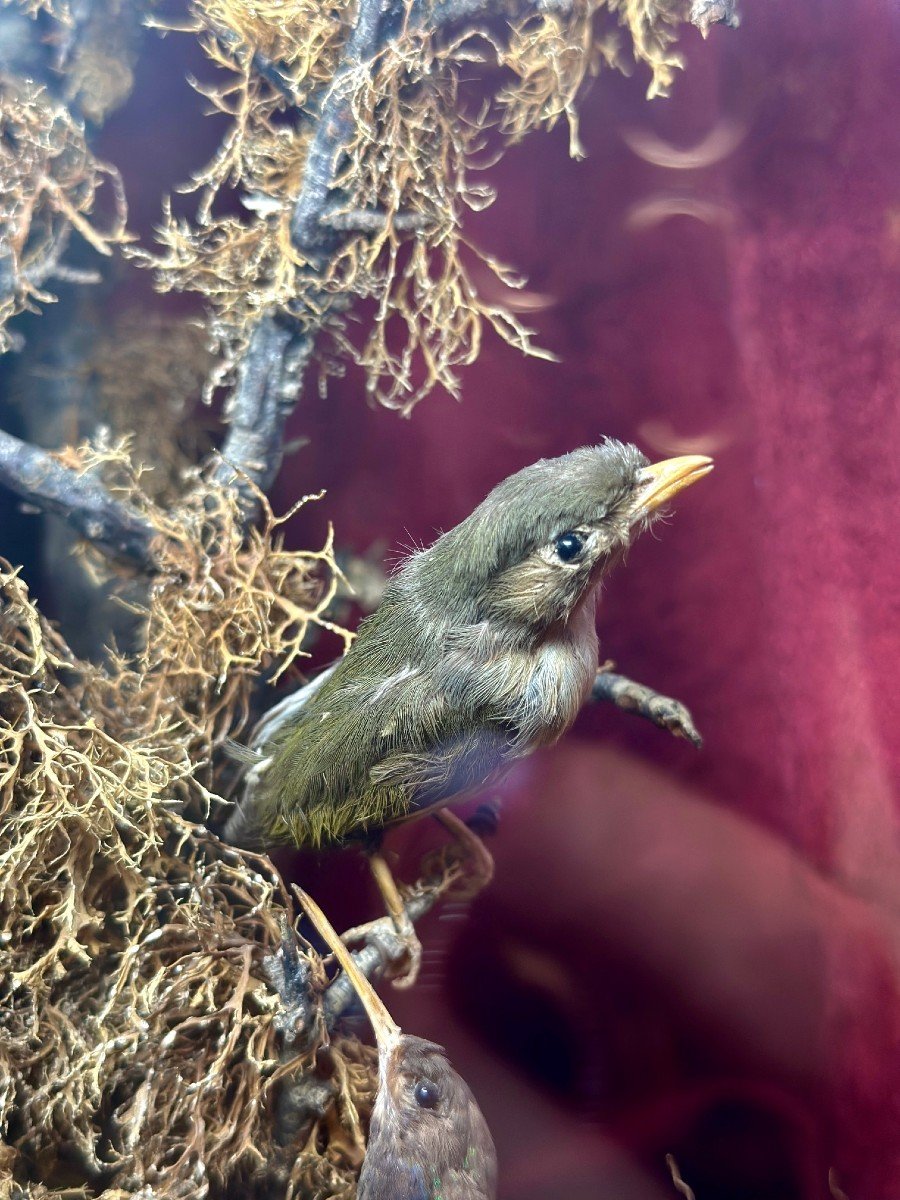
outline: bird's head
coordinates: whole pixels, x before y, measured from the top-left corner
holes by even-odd
[[[674,495],[712,469],[712,460],[701,456],[684,456],[652,464],[635,446],[608,439],[598,445],[581,448],[558,458],[541,460],[500,482],[470,516],[416,558],[418,584],[428,599],[443,609],[465,609],[465,619],[525,630],[535,635],[567,620],[636,536]]]
[[[371,1145],[381,1143],[386,1153],[402,1157],[409,1163],[417,1163],[438,1177],[448,1171],[469,1172],[476,1176],[492,1166],[494,1151],[493,1143],[484,1118],[466,1082],[452,1067],[442,1046],[401,1033],[385,1054],[381,1049],[382,1041],[379,1037],[381,1083],[371,1125]]]
[[[353,984],[374,1030],[379,1056],[379,1084],[371,1124],[366,1158],[360,1178],[358,1195],[362,1198],[414,1193],[406,1188],[383,1186],[385,1180],[421,1181],[422,1185],[451,1176],[469,1176],[472,1197],[493,1197],[496,1175],[496,1152],[487,1124],[468,1085],[449,1063],[445,1050],[435,1043],[404,1034],[331,925],[311,897],[297,889],[304,908]]]

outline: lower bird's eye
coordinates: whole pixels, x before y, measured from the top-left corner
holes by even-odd
[[[414,1091],[414,1097],[418,1105],[423,1108],[431,1109],[435,1108],[439,1101],[440,1097],[440,1093],[438,1087],[432,1082],[428,1080],[420,1080],[416,1085]]]
[[[555,542],[555,551],[560,560],[564,562],[571,562],[578,558],[584,547],[584,540],[581,535],[573,531],[567,531],[559,536]]]

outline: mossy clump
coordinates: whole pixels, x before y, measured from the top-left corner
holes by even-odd
[[[374,1090],[371,1052],[350,1043],[336,1048],[348,1061],[332,1106],[304,1130],[304,1143],[287,1151],[275,1143],[274,1107],[284,1082],[310,1069],[317,1043],[283,1062],[278,1019],[284,1008],[264,969],[294,917],[290,899],[268,860],[226,847],[200,821],[217,806],[221,742],[246,720],[249,692],[260,673],[292,662],[311,626],[332,628],[324,615],[337,577],[330,546],[311,553],[289,553],[280,545],[279,523],[267,509],[261,528],[243,539],[232,493],[200,478],[182,508],[164,515],[140,491],[123,450],[80,450],[67,457],[117,483],[158,524],[158,568],[145,611],[146,648],[130,660],[113,655],[103,667],[79,660],[40,615],[19,573],[0,565],[0,1126],[3,1175],[30,1195],[204,1197],[228,1185],[281,1176],[303,1195],[350,1196],[361,1154],[361,1127]],[[316,1192],[306,1191],[306,1176],[325,1181]]]
[[[604,63],[627,66],[616,32],[623,25],[630,35],[634,58],[650,68],[649,95],[665,93],[680,62],[671,46],[686,6],[674,0],[582,0],[522,19],[514,4],[498,4],[494,18],[474,25],[454,18],[453,3],[410,4],[371,57],[356,61],[351,53],[357,5],[223,0],[196,0],[192,25],[214,63],[228,73],[224,83],[202,85],[202,93],[230,120],[219,151],[190,184],[201,194],[195,220],[164,211],[157,252],[141,256],[155,267],[160,288],[198,291],[208,303],[211,341],[221,362],[209,389],[232,378],[257,320],[270,311],[288,312],[307,332],[332,334],[331,351],[318,347],[325,364],[347,355],[363,368],[370,397],[405,414],[435,386],[459,396],[461,368],[475,360],[486,327],[527,353],[545,355],[509,305],[486,299],[475,285],[472,267],[477,261],[500,279],[499,293],[525,283],[515,272],[479,250],[463,233],[463,213],[490,204],[494,191],[478,177],[483,166],[532,129],[569,120],[572,152],[580,153],[575,105],[585,82]],[[348,306],[367,299],[373,317],[364,333],[348,322]],[[218,204],[223,191],[236,192],[244,207],[243,216]],[[316,192],[315,221],[307,220],[309,195]]]

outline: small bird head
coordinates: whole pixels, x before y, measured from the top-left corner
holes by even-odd
[[[374,1030],[379,1054],[379,1087],[372,1116],[366,1157],[361,1171],[357,1195],[360,1200],[374,1200],[442,1193],[441,1181],[455,1180],[458,1187],[465,1180],[464,1194],[472,1200],[493,1200],[496,1184],[496,1153],[489,1129],[469,1087],[449,1063],[445,1050],[440,1045],[403,1033],[368,980],[363,976],[326,916],[310,897],[298,889],[302,905],[355,987]]]
[[[508,477],[493,490],[471,515],[418,557],[417,571],[428,595],[432,590],[437,603],[446,606],[463,597],[470,598],[467,619],[527,629],[537,636],[558,623],[565,623],[635,537],[673,496],[713,468],[710,458],[686,455],[652,464],[635,446],[608,439],[598,445],[580,448],[559,458],[542,460]]]

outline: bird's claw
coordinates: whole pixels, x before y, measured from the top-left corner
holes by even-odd
[[[360,942],[376,946],[386,966],[399,972],[391,976],[394,986],[401,989],[409,988],[416,982],[422,963],[422,946],[411,920],[405,915],[401,918],[387,916],[353,928],[342,934],[342,940],[348,945]]]
[[[449,877],[454,882],[453,895],[458,900],[471,900],[491,882],[494,874],[494,859],[471,820],[465,821],[447,809],[434,812],[435,820],[444,826],[452,836],[455,844],[442,852],[439,859],[445,866],[448,861],[456,868]],[[490,819],[495,829],[499,814],[499,804],[495,801],[492,806],[483,805],[478,811],[482,823]]]

